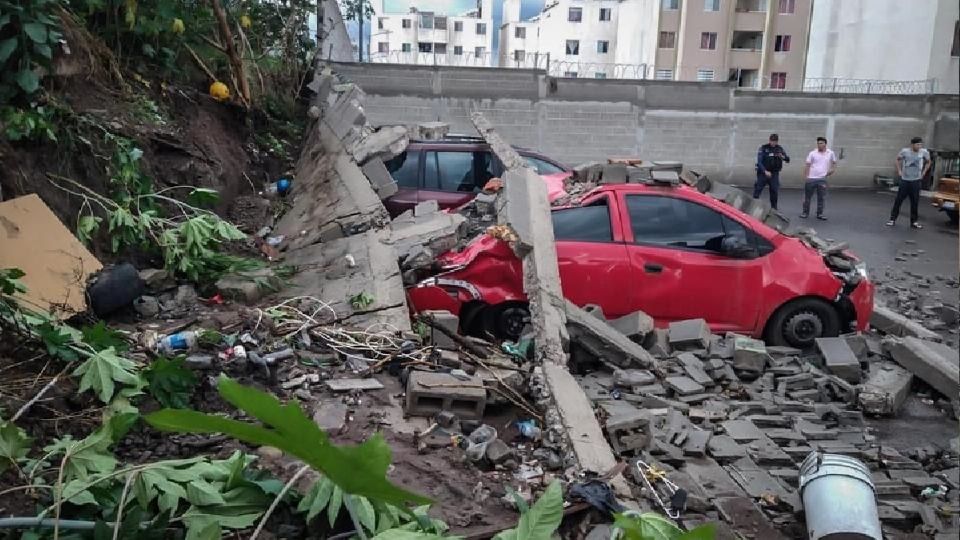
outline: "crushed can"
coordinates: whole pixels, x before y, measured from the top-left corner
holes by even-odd
[[[289,191],[292,185],[292,181],[287,178],[282,178],[277,181],[270,184],[265,185],[264,188],[260,193],[261,197],[269,198],[284,197]]]

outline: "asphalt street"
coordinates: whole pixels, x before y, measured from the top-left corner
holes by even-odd
[[[780,190],[779,209],[790,219],[791,223],[812,227],[822,237],[838,241],[846,241],[854,253],[867,263],[868,272],[879,276],[888,267],[933,278],[937,275],[956,278],[960,269],[960,239],[957,228],[950,225],[945,215],[931,206],[929,199],[921,199],[919,214],[923,230],[914,230],[909,225],[909,201],[904,202],[896,227],[885,227],[894,199],[894,193],[869,190],[828,190],[825,214],[827,221],[820,221],[814,218],[815,199],[808,219],[799,218],[803,197],[802,190]],[[957,305],[959,290],[947,287],[944,281],[935,280],[932,289],[941,291],[944,301]],[[895,260],[906,253],[917,253],[917,256],[905,255],[905,261]]]

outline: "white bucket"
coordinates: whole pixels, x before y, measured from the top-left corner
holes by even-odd
[[[811,452],[800,466],[800,489],[805,512],[807,529],[810,540],[883,540],[874,489],[869,469],[857,459],[841,455]]]

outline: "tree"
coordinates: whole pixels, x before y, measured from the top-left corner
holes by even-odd
[[[342,11],[346,20],[354,20],[358,21],[359,28],[358,41],[358,60],[363,63],[363,36],[364,20],[370,19],[374,15],[374,10],[370,0],[340,0]]]

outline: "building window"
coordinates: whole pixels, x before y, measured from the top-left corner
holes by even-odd
[[[525,54],[526,54],[524,50],[515,50],[514,53],[514,61],[517,62],[522,62],[525,58]]]
[[[956,57],[960,56],[960,21],[955,22],[955,28],[951,50],[951,56]]]
[[[378,29],[382,30],[384,27],[384,23],[385,19],[381,17],[382,18],[378,18]]]
[[[770,89],[785,89],[786,85],[787,72],[772,72],[771,75]]]
[[[575,71],[567,71],[563,73],[563,77],[570,78],[577,78],[579,74]]]
[[[711,12],[716,12],[720,11],[720,0],[704,0],[704,11]]]
[[[381,53],[388,53],[389,51],[389,43],[385,42],[379,42],[378,45],[378,52]]]
[[[675,48],[676,37],[676,33],[674,32],[661,31],[659,35],[659,39],[658,48],[671,49]]]
[[[607,74],[603,72],[596,72],[593,76],[597,79],[605,79],[607,78]]]
[[[582,22],[582,8],[578,7],[570,7],[568,11],[568,22]]]
[[[463,47],[458,45],[454,46],[454,50],[453,54],[457,56],[462,56],[463,52]]]
[[[713,69],[698,69],[697,74],[697,81],[702,82],[710,82],[714,81],[715,73]]]
[[[524,27],[516,27],[515,30],[515,38],[524,39],[526,38],[526,28]]]
[[[434,43],[434,52],[438,54],[446,54],[447,50],[447,45],[444,43]]]
[[[567,55],[579,55],[579,40],[566,40],[565,51]]]
[[[791,35],[777,35],[775,41],[775,52],[789,52],[791,47]]]
[[[418,44],[418,48],[419,52],[424,53],[429,53],[433,52],[433,50],[432,43],[424,42],[419,42]]]
[[[700,48],[707,50],[715,50],[717,45],[717,33],[713,32],[702,32],[701,35],[701,41]]]
[[[795,13],[795,0],[779,0],[779,8],[778,12],[781,14],[791,14]]]
[[[435,29],[440,30],[447,30],[447,17],[434,17],[434,25]]]
[[[479,46],[475,48],[474,53],[476,57],[481,58],[485,55],[486,51],[485,47]]]
[[[411,28],[412,27],[411,20],[409,19],[402,19],[402,28],[407,29]]]
[[[402,43],[401,48],[402,52],[406,52],[407,53],[412,52],[412,44],[408,43]]]
[[[454,31],[457,32],[462,32],[463,30],[463,22],[461,21],[455,21],[454,24]]]
[[[433,13],[421,13],[419,20],[419,27],[426,29],[434,29],[434,18]]]
[[[603,22],[607,21],[611,21],[612,17],[612,8],[600,8],[599,13],[599,21]]]
[[[609,41],[603,40],[597,40],[597,53],[604,54],[608,53],[609,49]]]
[[[655,74],[655,80],[673,80],[673,69],[656,69]]]
[[[476,26],[476,34],[479,35],[485,35],[487,30],[486,25],[486,23],[477,23]]]
[[[662,0],[662,10],[679,10],[679,0]]]

